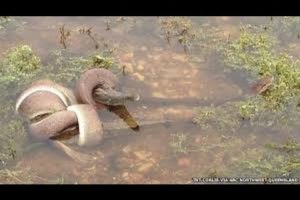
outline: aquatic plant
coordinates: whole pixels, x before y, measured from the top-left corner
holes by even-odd
[[[185,49],[189,47],[192,43],[196,36],[195,29],[193,28],[191,20],[185,17],[170,17],[166,18],[162,18],[159,20],[160,26],[161,24],[161,29],[166,40],[170,43],[170,42],[172,38],[176,38],[177,40]]]
[[[0,30],[3,29],[4,29],[5,24],[6,24],[11,21],[11,18],[7,16],[0,16]]]
[[[169,144],[169,145],[174,153],[175,154],[181,153],[185,154],[189,152],[188,150],[187,143],[187,135],[179,133],[175,133],[177,134],[171,134],[171,140]]]
[[[287,152],[287,153],[295,151],[299,151],[300,149],[300,142],[297,141],[293,139],[291,139],[287,140],[284,144],[280,145],[281,144],[276,144],[272,143],[264,145],[268,148],[273,149],[275,149],[281,151]]]
[[[3,166],[17,155],[22,154],[22,144],[24,144],[26,136],[26,132],[24,128],[22,120],[14,115],[15,96],[25,87],[33,81],[37,79],[47,78],[68,84],[69,84],[76,80],[82,72],[90,68],[96,67],[117,70],[118,68],[110,52],[101,51],[93,52],[85,56],[76,56],[72,55],[66,50],[54,51],[52,56],[48,65],[42,65],[40,58],[36,56],[32,49],[29,45],[19,45],[6,51],[3,59],[0,63],[0,91],[2,95],[0,99],[2,103],[0,108],[0,112],[2,117],[0,124],[2,128],[2,133],[0,139],[0,159]]]
[[[22,87],[29,83],[36,75],[41,66],[41,62],[39,58],[35,55],[32,49],[29,45],[19,45],[12,48],[5,52],[3,60],[1,60],[0,65],[0,84],[1,100],[0,113],[2,117],[0,123],[2,129],[2,133],[0,136],[0,159],[1,163],[0,168],[5,167],[8,162],[13,159],[22,152],[22,145],[25,141],[26,132],[23,125],[22,120],[14,115],[14,106],[15,102],[12,98],[20,91]]]
[[[16,47],[14,47],[5,52],[4,59],[1,61],[0,66],[0,81],[1,87],[11,86],[11,84],[16,85],[20,85],[28,83],[32,77],[34,77],[41,66],[41,62],[39,58],[35,55],[32,49],[29,45],[19,45]]]
[[[198,60],[203,61],[210,52],[218,43],[220,39],[220,30],[216,27],[212,26],[209,24],[197,24],[193,22],[190,18],[186,17],[161,17],[158,22],[161,28],[161,34],[167,41],[170,44],[173,39],[183,46],[186,53],[188,52],[190,57],[195,61]],[[197,55],[193,55],[193,52],[197,53]],[[199,58],[199,56],[203,57],[205,58]]]
[[[282,156],[271,156],[270,158],[263,156],[262,157],[258,159],[253,161],[251,160],[245,160],[238,163],[234,168],[235,173],[234,171],[235,176],[244,177],[274,177],[279,177],[288,176],[288,171],[284,169],[285,158],[281,155]]]
[[[242,158],[238,161],[232,164],[231,169],[231,175],[235,176],[250,177],[298,177],[300,173],[300,162],[299,158],[300,154],[300,145],[299,141],[289,139],[282,145],[273,143],[264,145],[266,148],[255,149],[247,153],[249,158]],[[252,159],[250,158],[252,154]]]
[[[6,30],[12,30],[19,31],[24,29],[24,24],[26,24],[26,22],[16,17],[6,16],[0,16],[0,34],[8,34],[8,31]]]
[[[66,183],[65,178],[62,174],[60,178],[59,176],[58,178],[52,180],[52,179],[45,178],[38,175],[29,168],[20,167],[19,165],[18,165],[13,168],[9,169],[4,169],[0,170],[0,182],[5,183],[3,182],[10,184],[30,184],[37,183],[56,184],[62,184]]]
[[[66,29],[65,30],[65,25],[63,25],[59,28],[60,36],[60,44],[62,44],[63,48],[66,49],[67,47],[66,43],[67,39],[71,36],[71,31]]]
[[[33,183],[29,174],[30,173],[23,172],[26,170],[16,170],[2,169],[4,170],[0,170],[0,180],[7,183],[19,184],[23,184],[27,183],[28,184]]]
[[[120,70],[115,60],[111,54],[111,52],[105,52],[107,51],[99,52],[100,51],[93,52],[85,56],[77,56],[72,54],[66,50],[56,50],[52,52],[51,57],[52,63],[50,62],[45,70],[48,73],[42,73],[49,78],[53,80],[61,81],[65,83],[71,83],[77,79],[82,72],[92,68],[103,68],[111,70],[117,73],[121,71]]]
[[[127,33],[131,31],[132,31],[136,24],[136,21],[137,19],[133,17],[110,17],[105,20],[105,29],[106,31],[110,31],[111,30],[116,31],[120,33]]]
[[[238,116],[239,106],[240,102],[230,102],[216,107],[212,106],[202,106],[195,108],[195,116],[193,120],[193,122],[198,124],[203,129],[210,129],[212,128],[216,130],[235,132],[238,130],[241,124],[241,119],[239,115]]]
[[[13,48],[7,51],[5,58],[3,61],[4,66],[8,67],[8,68],[17,72],[28,73],[30,73],[38,68],[40,64],[40,59],[35,55],[34,55],[33,51],[30,46],[26,45],[20,45],[18,46]]]
[[[243,120],[244,119],[245,119],[249,120],[255,116],[255,115],[258,111],[259,107],[257,105],[255,101],[252,101],[251,100],[243,102],[239,108],[239,113]]]
[[[241,35],[237,40],[227,43],[220,47],[222,57],[226,66],[238,70],[244,71],[253,77],[264,77],[268,75],[274,76],[275,80],[273,86],[268,90],[264,96],[264,99],[269,103],[264,105],[274,108],[284,106],[290,99],[299,94],[300,75],[299,60],[295,59],[284,52],[276,52],[276,45],[278,42],[275,36],[270,33],[257,28],[241,26]]]
[[[269,31],[264,30],[263,28],[249,25],[242,25],[240,29],[240,34],[238,38],[220,42],[217,51],[220,55],[220,60],[224,63],[223,68],[237,71],[247,77],[248,84],[250,85],[255,81],[266,76],[271,75],[275,78],[271,87],[261,94],[251,94],[238,101],[225,103],[216,107],[212,106],[200,106],[195,109],[195,113],[194,122],[198,124],[203,129],[208,129],[212,128],[226,132],[236,132],[242,125],[251,126],[255,129],[261,127],[287,132],[296,130],[294,128],[300,126],[299,120],[300,114],[298,107],[300,102],[300,74],[299,61],[278,47],[279,43],[276,35]]]
[[[265,32],[252,31],[249,27],[242,26],[240,35],[238,39],[233,41],[224,42],[223,46],[218,47],[223,56],[223,59],[226,65],[234,69],[246,70],[255,74],[260,73],[263,75],[266,73],[272,73],[272,69],[273,69],[271,61],[271,57],[274,45],[276,40],[267,33]]]
[[[292,42],[298,40],[300,36],[299,34],[300,32],[300,17],[293,16],[288,16],[284,17],[272,17],[268,23],[264,26],[276,35],[283,45],[286,45],[288,41],[289,42]]]
[[[24,144],[26,140],[25,141],[26,132],[23,124],[21,120],[19,119],[11,119],[5,123],[1,123],[2,130],[2,134],[0,136],[0,169],[6,166],[9,161],[13,160],[16,156],[21,154],[22,153],[23,145]]]
[[[100,54],[95,54],[97,55],[94,55],[90,57],[92,61],[92,64],[89,66],[93,65],[92,66],[100,68],[111,69],[113,66],[115,62],[113,58],[111,57],[106,57]]]

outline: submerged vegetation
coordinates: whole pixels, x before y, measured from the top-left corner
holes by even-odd
[[[0,82],[1,86],[0,91],[2,95],[0,100],[1,102],[0,113],[2,117],[0,123],[1,128],[0,143],[0,162],[1,160],[0,168],[1,168],[7,165],[7,162],[13,159],[22,152],[22,145],[25,140],[26,132],[21,119],[14,115],[15,113],[14,107],[15,103],[12,99],[14,99],[15,95],[19,93],[22,87],[29,83],[30,83],[31,79],[37,75],[37,73],[41,66],[41,61],[34,53],[30,46],[26,45],[19,45],[19,46],[12,48],[5,53],[3,59],[0,63],[1,69]],[[13,92],[10,88],[14,88]]]
[[[232,166],[230,173],[236,176],[247,177],[298,177],[300,174],[300,158],[299,160],[300,152],[300,145],[299,141],[289,139],[286,143],[282,145],[274,144],[267,144],[265,148],[259,150],[255,149],[247,152],[247,156],[253,158],[251,159],[242,158],[237,162],[235,162]]]
[[[299,37],[300,29],[300,17],[272,17],[269,22],[264,26],[267,27],[273,33],[282,41],[287,41],[292,42],[298,40],[300,36]]]
[[[201,106],[196,108],[194,122],[200,125],[202,129],[213,128],[214,130],[221,129],[225,132],[236,132],[237,129],[246,125],[251,126],[254,131],[265,128],[285,133],[292,131],[294,132],[296,127],[300,127],[299,121],[300,115],[299,109],[300,97],[300,64],[298,59],[289,55],[287,51],[280,46],[280,36],[286,32],[280,33],[274,31],[275,23],[271,28],[267,29],[262,26],[241,25],[239,37],[232,40],[220,42],[216,50],[221,56],[221,60],[228,69],[240,72],[248,77],[248,84],[251,85],[254,81],[270,75],[274,77],[274,81],[271,87],[261,94],[248,95],[244,100],[226,103],[215,107],[205,107]],[[282,150],[293,149],[294,155],[284,152],[279,155],[269,150],[265,150],[257,153],[256,159],[250,160],[244,160],[236,162],[237,167],[234,171],[235,175],[252,176],[289,176],[299,172],[299,154],[295,155],[295,152],[299,144],[292,144],[288,143],[280,147],[276,147]],[[281,22],[287,25],[282,29],[286,31],[288,28],[292,28],[293,20]],[[273,144],[272,147],[277,146]]]
[[[55,63],[53,64],[50,63],[45,71],[48,73],[43,73],[49,78],[59,81],[67,83],[71,83],[77,79],[82,72],[87,70],[91,68],[103,68],[111,70],[116,73],[120,73],[120,69],[117,64],[117,63],[113,57],[110,52],[101,52],[97,51],[85,56],[77,56],[71,55],[68,51],[64,50],[57,50],[52,52],[52,57]],[[57,73],[53,73],[55,68],[56,72]]]
[[[171,135],[171,140],[169,144],[169,145],[172,150],[172,151],[175,155],[178,154],[185,154],[189,153],[189,149],[187,140],[187,136],[186,134],[176,133]]]
[[[240,36],[237,40],[223,46],[221,50],[226,66],[230,67],[237,70],[243,70],[250,74],[249,76],[260,78],[271,74],[275,80],[273,86],[266,93],[264,99],[268,102],[267,106],[271,108],[284,107],[286,103],[299,94],[300,78],[299,60],[295,59],[284,52],[276,52],[276,42],[275,38],[272,34],[258,28],[255,28],[251,27],[242,27]]]
[[[1,16],[0,19],[0,30],[3,29],[4,29],[4,27],[7,23],[11,21],[11,18],[6,16]]]
[[[0,109],[0,113],[3,117],[0,122],[1,129],[0,140],[0,169],[4,168],[8,163],[9,161],[13,160],[16,156],[21,154],[22,152],[23,144],[25,143],[26,139],[25,140],[26,132],[22,120],[13,116],[12,113],[14,113],[14,102],[9,101],[11,102],[3,103],[6,101],[2,101]]]
[[[132,17],[116,17],[112,18],[107,18],[105,21],[105,29],[106,31],[110,31],[112,30],[124,33],[128,33],[129,32],[135,27],[136,23],[136,18]]]
[[[0,136],[0,169],[6,167],[7,163],[23,152],[23,146],[26,142],[26,131],[22,119],[15,115],[15,111],[14,109],[16,96],[33,81],[42,78],[49,78],[61,82],[70,83],[79,77],[80,73],[90,68],[95,67],[110,69],[118,69],[113,58],[110,54],[104,52],[102,53],[96,52],[83,57],[69,56],[68,55],[66,50],[54,51],[55,60],[54,58],[55,63],[49,63],[45,66],[29,45],[18,45],[5,52],[3,58],[0,63],[0,91],[2,95],[0,99],[1,103],[0,112],[1,116],[0,126],[2,130]],[[0,174],[5,172],[0,170]]]
[[[200,152],[204,155],[213,152],[218,155],[215,160],[219,160],[232,155],[234,151],[245,150],[245,152],[239,152],[230,159],[226,160],[231,164],[228,174],[236,176],[253,177],[300,176],[300,143],[296,140],[290,140],[282,145],[272,143],[254,148],[250,145],[244,149],[245,142],[235,135],[259,134],[269,131],[283,134],[296,133],[300,126],[300,69],[299,60],[291,55],[283,39],[288,37],[291,43],[298,40],[300,36],[299,17],[272,18],[269,22],[261,26],[241,24],[239,34],[235,37],[224,37],[221,28],[205,23],[196,23],[188,17],[162,17],[158,20],[160,27],[160,32],[171,45],[173,41],[183,47],[188,56],[202,61],[209,54],[217,54],[223,70],[228,69],[229,73],[236,72],[245,77],[244,81],[250,85],[262,78],[269,76],[275,77],[272,85],[265,91],[260,94],[250,94],[235,101],[226,102],[220,105],[200,106],[195,109],[194,123],[198,124],[203,134],[199,134],[198,143],[192,135],[185,132],[179,132],[171,135],[168,145],[173,154],[178,155],[190,156]],[[41,60],[30,45],[21,44],[6,51],[0,63],[0,84],[1,100],[0,111],[1,116],[0,125],[2,130],[0,136],[0,183],[2,180],[15,183],[50,182],[32,174],[25,176],[28,169],[21,170],[17,168],[13,171],[8,170],[9,162],[22,153],[24,144],[26,140],[26,130],[21,119],[14,115],[14,107],[16,96],[31,82],[37,79],[46,78],[63,83],[67,86],[72,85],[82,72],[93,67],[110,69],[116,73],[122,73],[122,69],[118,65],[111,51],[104,51],[97,40],[96,33],[92,33],[92,28],[80,28],[78,33],[88,36],[87,39],[92,40],[96,50],[78,56],[67,48],[71,32],[63,26],[60,30],[60,42],[63,48],[51,51],[48,63]],[[134,26],[139,25],[134,18],[127,18],[122,17],[112,20],[107,20],[103,28],[105,32],[123,33],[131,31]],[[10,17],[0,17],[0,30],[10,24],[14,19]],[[208,132],[219,132],[221,137],[215,136],[206,141],[204,130]],[[211,172],[210,177],[216,177],[223,166],[214,166],[218,171]],[[64,177],[51,182],[65,183]],[[154,75],[155,71],[150,71]],[[72,36],[76,33],[72,32]]]
[[[283,122],[289,123],[295,120],[281,120],[287,118],[289,114],[293,117],[300,116],[295,112],[298,104],[300,91],[300,71],[299,60],[295,59],[284,52],[280,52],[276,45],[278,41],[274,35],[260,27],[248,26],[241,26],[240,36],[235,40],[227,42],[221,43],[218,49],[224,62],[225,67],[245,73],[249,79],[249,86],[253,81],[270,75],[274,77],[274,81],[271,87],[263,93],[252,96],[241,102],[232,102],[239,107],[235,111],[228,109],[227,104],[219,107],[212,108],[208,117],[220,121],[229,121],[225,119],[236,119],[237,113],[244,120],[250,120],[251,125],[260,125],[265,126],[276,125],[282,125]],[[200,106],[195,121],[200,123],[203,118],[201,110],[206,110]],[[235,127],[230,124],[228,128]],[[221,113],[217,110],[224,110]]]
[[[5,183],[12,184],[33,184],[37,183],[50,184],[62,184],[66,183],[66,181],[63,175],[62,176],[55,179],[47,179],[39,176],[35,173],[30,170],[30,168],[25,168],[25,169],[17,165],[13,170],[6,169],[0,170],[0,182],[3,183],[4,183],[5,180]]]
[[[195,118],[192,120],[196,123],[200,125],[202,129],[209,129],[213,128],[217,130],[226,131],[230,131],[234,132],[237,131],[240,126],[240,119],[237,112],[239,106],[238,103],[230,103],[230,102],[218,107],[211,106],[199,107],[195,109]]]
[[[161,17],[159,20],[159,24],[161,28],[161,34],[166,41],[170,44],[175,40],[175,42],[179,43],[190,58],[194,61],[201,62],[205,62],[206,58],[217,46],[222,37],[222,32],[218,28],[205,23],[206,24],[195,24],[192,20],[187,17]]]
[[[6,87],[14,85],[15,86],[20,86],[27,83],[36,75],[41,66],[41,62],[40,60],[34,53],[30,46],[26,45],[19,45],[19,46],[9,49],[5,54],[3,59],[0,64],[0,84],[3,89]]]
[[[177,17],[173,17],[175,18],[164,18],[160,20],[161,25],[163,33],[163,34],[168,43],[170,43],[172,38],[176,37],[177,41],[181,44],[182,44],[185,49],[186,50],[192,43],[196,36],[196,32],[193,28],[192,23],[188,18]]]
[[[17,30],[21,30],[25,27],[22,25],[26,24],[26,22],[21,20],[16,17],[4,16],[0,16],[0,35],[3,34],[7,34],[8,32],[8,30],[14,30],[19,31]]]

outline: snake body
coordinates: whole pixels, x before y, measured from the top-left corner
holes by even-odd
[[[130,95],[115,91],[115,88],[118,83],[117,77],[111,72],[105,69],[92,69],[84,72],[80,77],[76,84],[74,91],[50,80],[43,79],[35,82],[20,95],[16,102],[16,112],[28,118],[31,122],[29,125],[29,132],[32,137],[40,141],[47,141],[48,139],[59,138],[59,136],[69,132],[71,130],[78,129],[79,135],[77,144],[80,146],[93,146],[97,145],[101,142],[103,135],[103,130],[102,123],[97,113],[97,109],[110,108],[114,109],[109,106],[118,105],[122,105],[127,100],[136,100]],[[63,151],[75,160],[79,160],[81,154],[71,149],[59,141],[54,140],[52,144]],[[96,93],[97,101],[94,100],[94,93],[98,89],[102,91]],[[112,101],[107,101],[107,99],[112,99]]]
[[[112,73],[109,71],[105,69],[92,69],[84,72],[80,77],[75,87],[75,94],[79,102],[84,104],[88,104],[96,108],[96,109],[100,109],[105,107],[105,105],[97,103],[93,98],[93,92],[96,87],[102,88],[104,89],[108,88],[112,88],[113,89],[118,84],[118,80],[116,76]]]

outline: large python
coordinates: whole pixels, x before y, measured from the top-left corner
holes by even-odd
[[[87,161],[87,156],[73,150],[59,141],[55,140],[63,135],[71,133],[79,133],[77,144],[80,146],[93,146],[97,145],[101,142],[103,135],[103,129],[101,121],[96,110],[107,108],[121,117],[125,117],[119,113],[127,113],[126,117],[132,118],[124,106],[125,101],[130,100],[138,100],[138,95],[119,92],[115,89],[118,84],[118,79],[110,70],[96,68],[85,71],[80,77],[76,84],[74,91],[50,80],[40,80],[35,82],[19,96],[16,102],[16,112],[29,119],[29,133],[35,139],[41,141],[49,141],[55,146],[59,148],[74,159],[78,161]],[[130,124],[132,128],[138,127],[136,122]]]

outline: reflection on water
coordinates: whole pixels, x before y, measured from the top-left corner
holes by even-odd
[[[165,18],[145,17],[14,17],[15,24],[4,24],[4,30],[0,29],[1,53],[6,52],[9,48],[22,44],[30,45],[45,67],[40,73],[42,77],[54,77],[60,73],[66,78],[61,83],[71,87],[79,77],[78,71],[83,69],[86,57],[98,51],[109,51],[118,64],[117,76],[121,83],[121,89],[131,88],[141,96],[140,102],[127,102],[125,106],[113,106],[97,112],[103,124],[104,132],[102,143],[95,147],[84,148],[71,141],[65,143],[69,148],[87,157],[88,162],[77,162],[67,157],[64,153],[47,142],[39,145],[26,136],[17,153],[22,152],[4,168],[11,171],[15,174],[0,171],[0,182],[9,183],[190,183],[193,177],[201,177],[246,176],[259,177],[263,175],[281,176],[285,174],[294,177],[300,170],[289,171],[290,164],[284,165],[287,160],[279,156],[268,162],[258,162],[258,160],[267,160],[278,152],[269,150],[264,146],[270,143],[283,144],[290,139],[300,139],[295,127],[286,127],[286,133],[271,126],[262,127],[251,126],[240,118],[236,120],[240,125],[235,131],[227,124],[233,124],[235,119],[225,111],[219,113],[228,114],[231,123],[221,121],[223,116],[216,120],[199,121],[200,125],[194,122],[196,107],[211,108],[233,102],[245,100],[248,96],[247,91],[256,80],[242,71],[229,72],[216,50],[220,40],[234,40],[240,36],[240,23],[257,26],[269,23],[270,17],[192,17],[178,23],[171,21],[161,23]],[[6,88],[13,92],[2,99],[3,103],[10,99],[13,106],[17,97],[25,86],[10,85]],[[179,31],[174,32],[170,29],[170,42],[163,36],[162,23],[166,27],[179,27]],[[51,56],[55,52],[65,52],[78,60],[65,58],[57,59]],[[63,63],[74,62],[75,69],[69,69]],[[7,118],[14,119],[16,114],[6,112]],[[204,113],[206,117],[217,111],[208,110]],[[300,42],[295,39],[291,41],[298,47]],[[0,124],[3,128],[6,119],[2,118]],[[205,124],[218,123],[212,126],[204,126]],[[192,29],[199,25],[200,29]],[[0,137],[4,142],[8,139]]]

